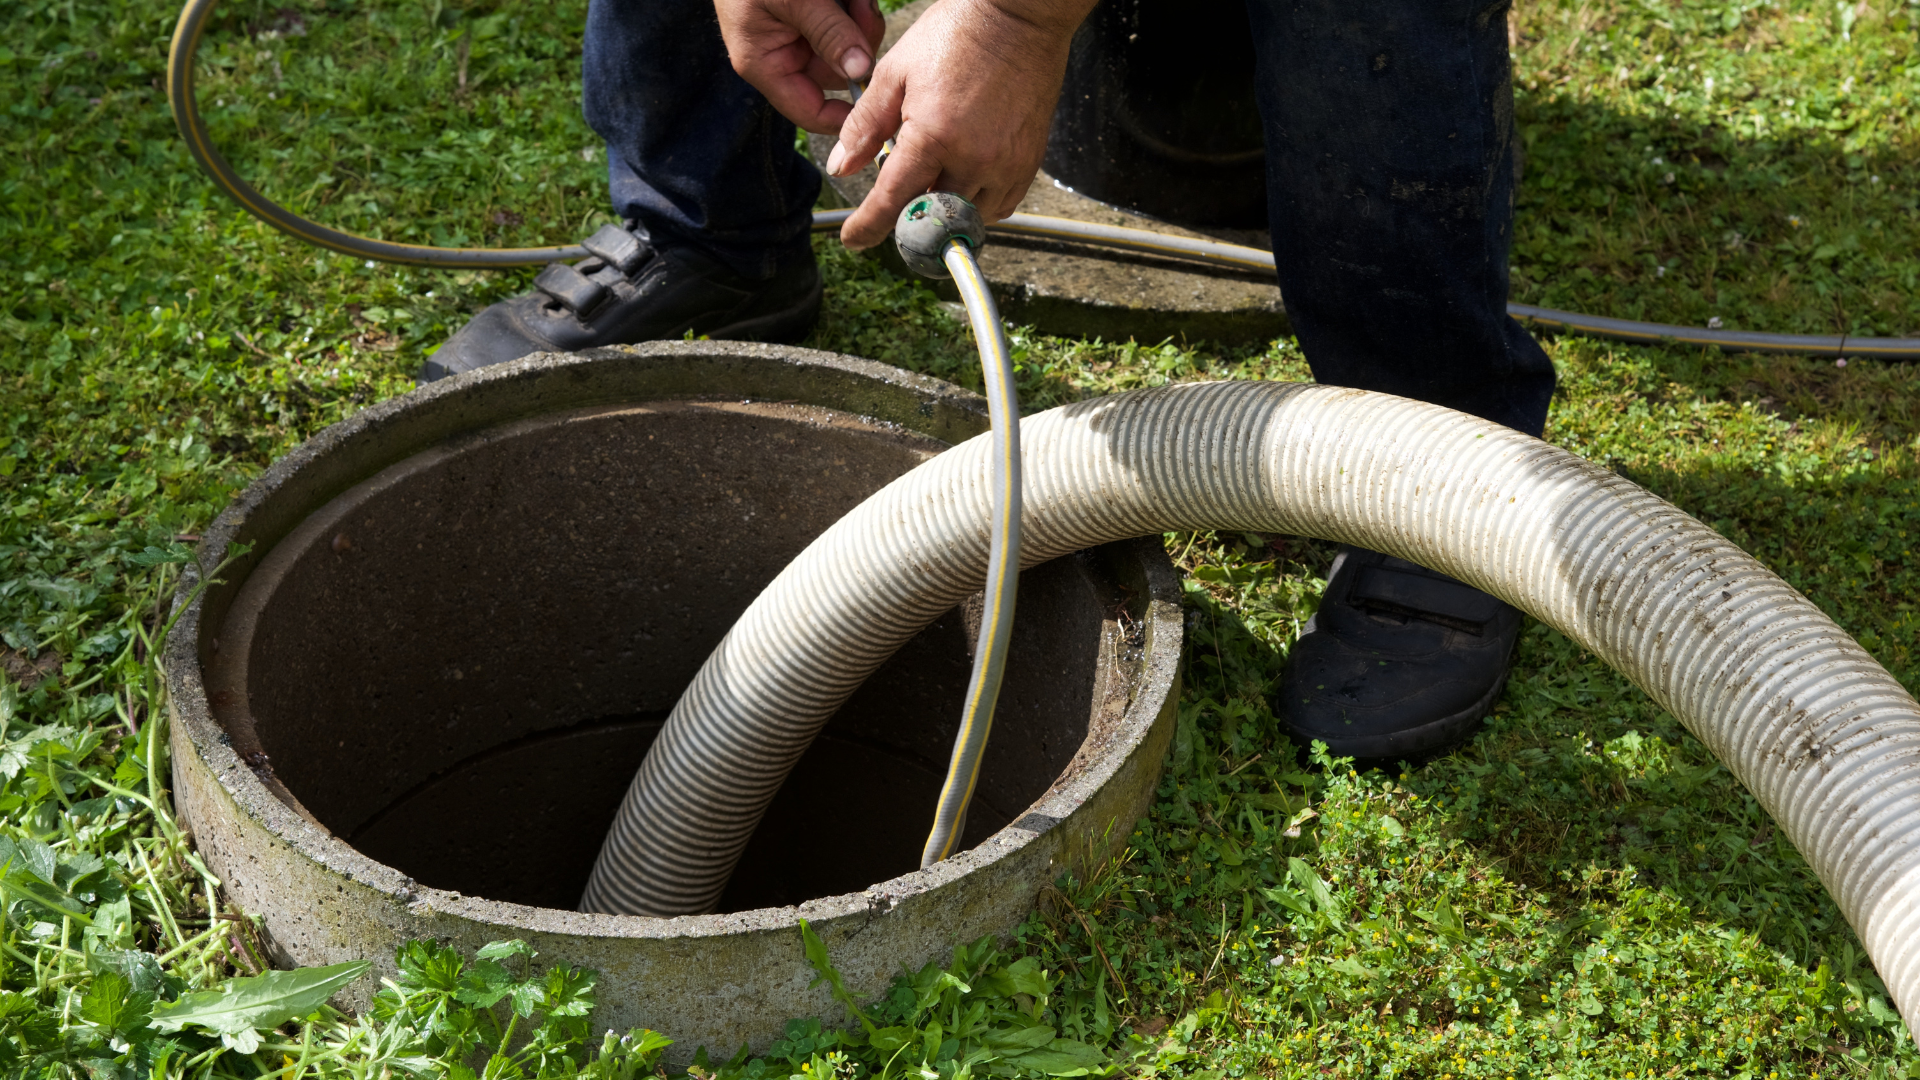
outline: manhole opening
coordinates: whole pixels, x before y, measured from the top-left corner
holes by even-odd
[[[243,584],[222,625],[208,675],[210,699],[241,756],[276,794],[356,848],[429,886],[533,906],[573,908],[622,795],[673,703],[741,611],[808,542],[868,495],[941,448],[940,443],[828,410],[783,405],[673,402],[578,410],[509,424],[408,459],[330,501],[280,542]],[[784,786],[748,848],[721,905],[722,912],[783,905],[858,890],[916,868],[970,672],[968,613],[963,604],[916,636],[842,708]],[[1093,726],[1125,706],[1126,650],[1113,621],[1145,598],[1117,583],[1118,545],[1047,564],[1023,575],[1013,652],[979,791],[969,813],[964,843],[971,847],[1017,818],[1069,770]]]

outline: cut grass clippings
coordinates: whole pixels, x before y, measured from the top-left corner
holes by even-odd
[[[1855,938],[1809,869],[1751,798],[1673,718],[1561,635],[1530,625],[1508,688],[1483,734],[1459,753],[1401,775],[1299,762],[1278,735],[1266,693],[1322,586],[1331,546],[1300,538],[1182,533],[1167,540],[1188,578],[1188,677],[1165,779],[1123,857],[1053,891],[1011,943],[964,947],[861,1011],[796,1021],[762,1059],[701,1056],[703,1076],[933,1077],[1127,1067],[1136,1076],[1651,1077],[1920,1077],[1920,1060]],[[166,766],[154,648],[172,585],[199,529],[265,465],[329,423],[406,390],[424,355],[484,304],[526,288],[532,272],[451,272],[373,265],[303,247],[247,218],[198,175],[174,133],[160,86],[172,7],[129,0],[6,1],[0,231],[9,284],[0,318],[0,743],[0,1070],[58,1076],[437,1076],[502,1055],[495,1074],[636,1076],[656,1069],[661,1037],[586,1032],[589,974],[550,971],[511,942],[472,958],[421,943],[376,1008],[222,1033],[211,989],[262,1008],[304,1001],[255,981],[261,949],[151,796]],[[1518,125],[1527,151],[1516,226],[1514,299],[1610,315],[1783,332],[1920,333],[1915,101],[1920,89],[1920,8],[1903,3],[1554,1],[1523,4],[1514,17]],[[201,97],[217,142],[262,190],[334,225],[395,239],[490,246],[574,241],[605,219],[604,161],[576,106],[582,0],[454,6],[300,0],[223,7],[202,50]],[[1752,357],[1561,339],[1548,343],[1562,377],[1547,437],[1670,498],[1761,558],[1859,638],[1909,688],[1920,684],[1916,623],[1920,373],[1879,362]],[[967,331],[933,295],[821,239],[827,306],[810,343],[979,385]],[[1245,350],[1056,338],[1016,328],[1022,398],[1029,409],[1176,379],[1309,377],[1292,342]]]

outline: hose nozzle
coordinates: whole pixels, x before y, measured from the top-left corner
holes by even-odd
[[[964,198],[948,192],[933,192],[916,197],[900,213],[894,232],[896,246],[905,263],[918,274],[931,278],[945,278],[950,276],[944,260],[950,240],[961,240],[976,252],[984,245],[986,237],[985,223],[977,208]]]

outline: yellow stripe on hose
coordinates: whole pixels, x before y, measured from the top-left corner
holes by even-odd
[[[984,607],[963,716],[937,806],[935,821],[923,850],[921,865],[923,869],[951,855],[963,833],[965,814],[976,788],[1009,650],[1020,559],[1021,476],[1018,403],[1010,351],[989,286],[970,247],[963,239],[950,239],[943,259],[960,293],[979,349],[992,429],[994,515]]]

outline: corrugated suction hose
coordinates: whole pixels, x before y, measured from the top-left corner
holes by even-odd
[[[1608,661],[1686,724],[1753,793],[1807,858],[1861,938],[1911,1030],[1920,1030],[1920,711],[1911,695],[1829,618],[1759,563],[1685,513],[1608,470],[1529,436],[1437,406],[1356,390],[1297,384],[1235,382],[1173,385],[1065,406],[1024,420],[1024,566],[1099,544],[1168,530],[1231,529],[1313,535],[1385,551],[1465,580],[1522,608]],[[772,795],[829,716],[891,653],[984,582],[992,495],[985,435],[941,455],[890,484],[820,536],[754,602],[695,678],[636,777],[594,870],[586,909],[665,916],[710,910]]]

